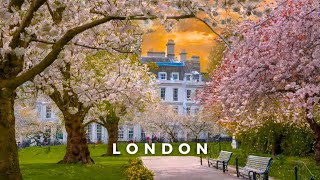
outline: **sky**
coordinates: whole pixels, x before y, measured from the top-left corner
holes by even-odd
[[[208,27],[201,22],[194,19],[188,19],[184,20],[181,20],[176,24],[174,28],[169,34],[160,23],[156,21],[153,21],[152,25],[150,24],[152,31],[145,34],[143,38],[142,47],[142,55],[146,56],[147,51],[151,49],[154,51],[166,51],[166,44],[169,38],[175,41],[175,56],[179,58],[179,55],[182,49],[185,49],[188,53],[188,59],[190,59],[192,55],[196,55],[200,56],[201,69],[202,73],[206,71],[208,55],[209,55],[210,51],[214,45],[214,40],[217,36],[211,32],[211,31]]]

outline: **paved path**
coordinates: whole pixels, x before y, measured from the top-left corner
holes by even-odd
[[[145,166],[151,170],[155,173],[155,180],[210,180],[240,180],[235,175],[225,174],[221,170],[217,170],[213,168],[208,168],[205,159],[202,166],[200,164],[200,158],[196,157],[188,156],[149,156],[147,157],[141,157],[142,160]]]

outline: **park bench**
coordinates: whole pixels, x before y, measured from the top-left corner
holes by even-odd
[[[210,167],[211,166],[216,167],[218,170],[218,168],[222,168],[224,173],[227,169],[228,172],[228,163],[231,158],[232,154],[232,152],[225,151],[221,151],[217,159],[214,159],[210,157],[207,158],[208,162],[208,166]]]
[[[266,180],[268,180],[268,172],[271,164],[272,158],[270,157],[264,157],[249,155],[245,167],[239,169],[238,163],[238,159],[236,159],[236,166],[237,174],[238,178],[240,176],[251,179],[256,180],[257,176],[257,173],[259,176],[263,175],[263,179]]]

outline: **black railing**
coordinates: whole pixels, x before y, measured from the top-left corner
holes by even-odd
[[[294,172],[295,180],[300,180],[299,175],[302,176],[302,173],[301,175],[301,170],[303,167],[307,170],[308,176],[310,179],[311,180],[315,180],[315,177],[305,163],[301,161],[298,162],[302,164],[302,168],[301,166],[300,170],[297,164],[294,168]],[[301,180],[302,180],[302,178],[301,176]],[[304,177],[303,179],[305,179]]]

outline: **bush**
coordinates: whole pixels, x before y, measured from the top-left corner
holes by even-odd
[[[247,153],[256,152],[260,153],[264,153],[276,155],[281,154],[292,156],[307,156],[313,153],[313,148],[314,138],[312,133],[306,129],[295,127],[294,126],[277,123],[271,122],[273,121],[268,121],[265,125],[257,129],[242,133],[238,138],[241,143],[241,148]]]
[[[143,166],[142,160],[138,158],[134,159],[130,159],[129,161],[129,165],[126,168],[125,173],[127,177],[127,179],[132,180],[153,180],[154,173],[150,170]]]

